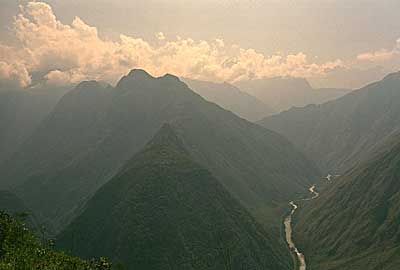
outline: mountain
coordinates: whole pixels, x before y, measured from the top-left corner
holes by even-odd
[[[0,211],[2,211],[10,215],[16,216],[23,215],[27,215],[25,221],[30,228],[36,228],[37,226],[37,222],[31,210],[25,205],[23,201],[10,191],[0,190]]]
[[[400,72],[388,75],[381,81],[369,85],[359,90],[350,93],[339,99],[320,105],[310,105],[303,108],[295,108],[283,113],[263,119],[258,124],[283,134],[320,166],[323,171],[334,171],[342,173],[359,163],[366,160],[372,154],[378,151],[386,141],[400,131],[400,76]]]
[[[368,161],[356,167],[322,191],[319,198],[300,207],[295,228],[295,239],[300,243],[308,261],[307,269],[315,269],[334,270],[339,269],[366,270],[394,270],[399,269],[400,261],[400,136],[381,149],[381,153],[377,154]]]
[[[63,88],[53,88],[51,89],[42,87],[40,88],[16,89],[7,88],[0,91],[0,162],[3,161],[12,155],[25,140],[32,134],[34,130],[40,123],[51,111],[57,103],[60,98],[65,94],[67,90]]]
[[[0,165],[1,175],[0,182],[4,188],[11,189],[30,206],[38,218],[43,223],[52,231],[56,226],[52,223],[62,224],[73,215],[78,207],[83,204],[83,200],[98,188],[102,183],[98,179],[110,169],[107,165],[108,152],[97,154],[97,145],[100,144],[105,132],[100,125],[97,117],[105,113],[106,105],[110,100],[111,95],[106,96],[109,92],[102,84],[95,82],[84,82],[63,97],[54,109],[29,138],[24,143],[14,155]],[[117,147],[114,151],[120,151]],[[87,179],[91,176],[95,177]]]
[[[87,258],[104,254],[113,261],[122,263],[126,269],[161,270],[173,268],[180,269],[277,269],[290,269],[290,265],[282,261],[282,257],[274,251],[274,241],[269,239],[262,227],[254,219],[232,196],[211,173],[193,161],[182,140],[169,124],[165,124],[150,142],[123,167],[119,173],[99,190],[88,203],[83,213],[71,223],[60,236],[57,242],[60,247]]]
[[[254,97],[242,91],[237,87],[225,82],[223,83],[218,83],[187,79],[182,80],[194,91],[206,99],[219,105],[224,108],[233,112],[239,116],[250,121],[254,121],[259,120],[273,113],[273,110],[266,104]]]
[[[345,89],[325,88],[317,89],[313,89],[306,79],[289,77],[278,77],[276,78],[257,79],[248,81],[244,81],[236,83],[237,86],[244,91],[256,97],[276,111],[279,112],[289,109],[292,107],[301,107],[310,104],[320,104],[330,100],[333,100],[344,95],[351,90]]]
[[[63,97],[53,111],[13,157],[0,166],[1,184],[12,189],[34,210],[38,217],[45,221],[57,232],[82,211],[82,207],[91,196],[120,170],[121,166],[143,147],[163,123],[172,123],[195,161],[208,170],[244,205],[267,226],[272,227],[271,232],[279,234],[282,202],[286,202],[296,194],[307,191],[307,186],[319,177],[319,172],[312,162],[308,161],[290,142],[276,133],[242,119],[216,105],[205,100],[190,89],[176,77],[168,74],[162,77],[154,78],[142,70],[133,70],[119,81],[116,87],[104,87],[96,82],[84,82]]]
[[[27,211],[27,207],[25,205],[16,195],[9,191],[0,190],[0,211],[4,211],[10,214],[14,214],[18,213],[25,212]]]

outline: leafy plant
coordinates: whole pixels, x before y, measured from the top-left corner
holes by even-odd
[[[3,270],[74,270],[111,270],[111,264],[107,259],[102,257],[98,259],[85,260],[75,257],[70,256],[64,253],[53,250],[51,242],[48,244],[42,244],[33,233],[28,230],[23,223],[4,212],[0,212],[0,269]]]

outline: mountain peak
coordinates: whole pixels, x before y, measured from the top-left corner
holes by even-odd
[[[164,147],[173,148],[178,151],[183,153],[187,153],[183,143],[176,133],[176,132],[170,123],[164,123],[160,129],[158,131],[153,137],[153,138],[147,145],[147,149],[157,147]]]
[[[155,77],[151,75],[146,71],[142,69],[134,69],[129,72],[129,74],[121,78],[117,85],[117,88],[129,88],[136,85],[137,86],[148,86],[156,84],[159,84],[160,81],[173,83],[175,84],[181,82],[179,78],[171,74],[165,74],[164,76],[160,77]]]
[[[126,77],[129,77],[137,79],[154,79],[154,77],[148,73],[148,72],[143,69],[132,69]]]
[[[392,73],[391,73],[384,77],[383,81],[385,81],[395,79],[400,79],[400,71]]]
[[[105,88],[103,83],[99,82],[94,80],[89,80],[91,81],[83,81],[76,86],[75,89],[82,90],[87,89],[100,88],[98,87]]]
[[[133,85],[140,84],[145,84],[150,81],[156,78],[154,78],[154,77],[144,70],[142,69],[132,69],[127,75],[123,76],[117,84],[116,88],[124,88],[129,87]]]
[[[171,80],[180,81],[179,77],[176,76],[168,73],[166,74],[161,78]]]

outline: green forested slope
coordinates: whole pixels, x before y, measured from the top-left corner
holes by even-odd
[[[297,217],[298,221],[295,227],[295,239],[302,247],[308,260],[308,269],[327,270],[335,269],[364,270],[395,270],[400,268],[400,141],[398,137],[394,144],[392,140],[389,145],[385,145],[383,153],[378,154],[371,160],[355,168],[322,191],[320,198],[305,204],[300,210]]]
[[[371,154],[377,152],[390,137],[395,136],[400,133],[400,72],[388,75],[381,81],[369,85],[359,90],[350,93],[339,99],[320,105],[312,105],[302,108],[295,108],[274,116],[266,118],[258,123],[280,133],[290,140],[320,166],[322,170],[326,172],[332,171],[342,173],[351,168],[355,165],[367,160]]]
[[[27,229],[21,223],[4,212],[0,210],[0,270],[31,270],[36,269],[45,270],[107,270],[111,269],[111,265],[106,259],[102,258],[99,260],[85,260],[75,257],[69,256],[61,252],[57,252],[52,249],[51,244],[43,244]]]
[[[67,224],[80,212],[85,202],[120,169],[123,164],[146,144],[164,122],[173,123],[177,133],[182,137],[194,160],[213,173],[224,186],[250,210],[263,218],[264,223],[275,227],[274,233],[279,232],[280,207],[282,202],[286,203],[294,194],[306,191],[308,185],[318,177],[318,170],[290,143],[280,135],[245,120],[204,99],[192,91],[176,77],[171,75],[155,78],[141,70],[134,70],[122,78],[116,87],[105,87],[97,82],[85,82],[64,96],[53,111],[13,157],[0,166],[0,184],[14,189],[18,195],[34,210],[39,219],[44,220],[57,231]]]
[[[102,254],[108,256],[115,262],[120,262],[128,269],[154,270],[175,269],[221,270],[226,269],[269,269],[273,270],[290,269],[290,259],[275,251],[277,239],[270,240],[263,228],[224,188],[210,173],[192,160],[182,141],[170,125],[165,124],[144,150],[134,156],[115,177],[102,187],[87,204],[83,213],[60,235],[57,244],[61,247],[88,258]]]

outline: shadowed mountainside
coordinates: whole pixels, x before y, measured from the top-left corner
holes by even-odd
[[[38,88],[20,89],[14,89],[8,88],[0,90],[0,162],[10,157],[18,148],[35,130],[42,120],[44,120],[64,94],[68,91],[69,88],[53,87],[55,88],[36,87]]]
[[[83,213],[61,234],[57,243],[59,247],[88,258],[102,254],[109,257],[115,262],[119,262],[126,266],[125,269],[162,270],[171,268],[188,269],[233,269],[290,269],[290,264],[283,255],[275,252],[278,239],[269,239],[262,227],[224,188],[211,174],[192,160],[183,143],[169,124],[165,124],[150,142],[124,166],[119,173],[99,190],[88,203]]]
[[[314,165],[310,162],[285,139],[276,133],[249,122],[218,106],[205,100],[191,90],[175,76],[170,75],[154,78],[142,70],[133,70],[118,83],[116,87],[106,87],[95,81],[81,83],[75,89],[64,96],[53,111],[13,157],[0,167],[1,176],[0,183],[4,186],[12,187],[21,198],[34,210],[38,217],[46,221],[57,231],[67,224],[80,212],[83,205],[97,190],[119,171],[120,167],[139,150],[140,150],[164,122],[173,123],[176,131],[184,141],[187,149],[195,161],[210,171],[229,191],[236,198],[262,220],[265,225],[275,227],[271,232],[278,234],[280,226],[281,203],[285,202],[295,194],[306,192],[308,184],[320,175]]]
[[[400,72],[388,75],[382,81],[376,82],[336,100],[320,105],[312,105],[301,108],[295,108],[277,115],[266,118],[257,123],[265,127],[274,130],[287,137],[309,157],[316,162],[323,171],[332,171],[341,173],[365,160],[384,146],[385,142],[400,132]]]
[[[241,117],[251,121],[259,120],[269,115],[273,114],[273,110],[266,104],[254,97],[242,91],[238,88],[228,83],[218,83],[187,79],[183,79],[191,89],[203,97],[207,100],[215,103],[226,109],[231,111]]]
[[[361,165],[356,167],[327,187],[318,199],[305,203],[298,212],[298,221],[295,227],[295,239],[304,251],[308,260],[308,269],[315,270],[323,269],[328,270],[350,269],[355,270],[397,270],[400,264],[400,136],[383,147],[383,152]]]

